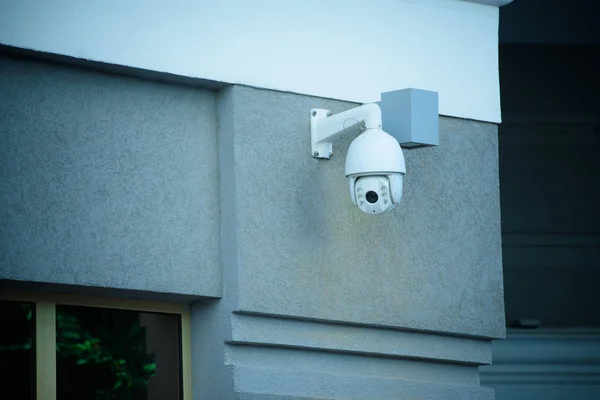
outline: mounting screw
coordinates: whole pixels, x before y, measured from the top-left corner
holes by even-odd
[[[327,113],[327,117],[330,117],[332,114],[329,110]]]
[[[319,152],[318,151],[314,151],[313,154],[314,157],[318,157],[319,156]]]
[[[317,113],[317,112],[313,110],[311,113],[313,117],[315,117]]]

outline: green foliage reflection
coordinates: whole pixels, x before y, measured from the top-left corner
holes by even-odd
[[[139,313],[135,312],[109,309],[63,306],[58,306],[56,318],[57,322],[57,373],[59,398],[93,398],[98,400],[119,399],[146,399],[148,379],[155,375],[155,366],[154,355],[146,353],[146,329],[140,325]]]

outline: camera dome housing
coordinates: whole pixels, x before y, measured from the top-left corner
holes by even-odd
[[[406,174],[406,169],[404,156],[398,141],[380,128],[372,128],[366,130],[354,139],[350,145],[347,153],[345,171],[345,176],[362,175],[373,173],[381,174],[396,173]]]
[[[403,176],[406,172],[404,155],[400,146],[396,139],[379,128],[372,128],[367,130],[354,139],[349,148],[346,159],[345,174],[348,180],[351,199],[363,212],[370,214],[380,214],[390,210],[396,205],[400,203],[403,185]]]

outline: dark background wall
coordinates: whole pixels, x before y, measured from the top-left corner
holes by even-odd
[[[531,0],[519,0],[501,10],[501,39],[506,43],[500,46],[500,76],[503,122],[499,128],[500,169],[504,272],[507,322],[512,325],[520,318],[539,318],[543,327],[600,327],[600,314],[596,311],[600,300],[600,210],[600,83],[600,51],[597,18],[600,14],[596,2],[538,2]]]
[[[500,9],[500,22],[499,39],[502,44],[529,44],[552,45],[585,45],[600,44],[600,26],[597,21],[600,14],[600,3],[595,0],[516,0]]]
[[[600,383],[597,372],[600,361],[600,316],[598,312],[600,276],[600,100],[597,94],[600,83],[600,3],[593,0],[516,0],[500,9],[500,84],[503,121],[499,128],[500,185],[506,318],[509,326],[515,327],[520,318],[539,320],[538,329],[508,329],[506,340],[493,342],[493,366],[480,368],[482,385],[494,387],[497,400],[566,399],[589,400],[600,398]]]

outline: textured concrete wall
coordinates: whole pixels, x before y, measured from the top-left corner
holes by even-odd
[[[217,148],[214,93],[195,89],[173,86],[48,64],[1,58],[0,67],[0,279],[22,280],[130,289],[191,295],[218,296],[221,290],[218,233],[219,214]]]
[[[379,216],[365,215],[350,202],[343,164],[351,137],[336,144],[333,160],[314,160],[310,155],[308,113],[313,106],[339,112],[356,105],[344,102],[235,86],[214,93],[67,68],[6,59],[0,61],[1,168],[0,215],[0,278],[210,296],[223,295],[221,300],[194,303],[192,310],[194,397],[217,400],[414,398],[468,400],[493,398],[493,391],[479,386],[478,366],[491,363],[490,339],[504,336],[504,323],[500,240],[496,125],[445,118],[440,119],[440,147],[405,151],[408,171],[402,204],[392,212]]]
[[[335,113],[354,105],[295,95],[238,87],[234,91],[232,114],[234,120],[233,157],[234,191],[224,196],[235,196],[238,229],[239,309],[245,311],[446,332],[475,336],[500,337],[504,335],[498,172],[497,129],[494,124],[444,118],[440,122],[440,146],[405,152],[407,168],[402,204],[390,213],[379,216],[367,215],[351,204],[344,174],[345,155],[352,138],[345,138],[335,146],[332,160],[317,160],[310,157],[308,111],[315,107],[331,109]]]
[[[355,104],[236,86],[221,90],[217,98],[222,209],[221,232],[224,296],[217,303],[193,305],[192,316],[195,399],[387,399],[398,398],[455,399],[493,399],[493,391],[479,386],[478,366],[491,363],[490,339],[505,336],[500,243],[497,136],[494,124],[444,118],[440,119],[440,147],[406,151],[407,173],[402,205],[390,213],[379,216],[366,215],[351,204],[344,174],[344,159],[351,137],[336,144],[332,160],[314,160],[310,155],[308,110],[315,107],[331,109],[335,113],[350,108]]]

